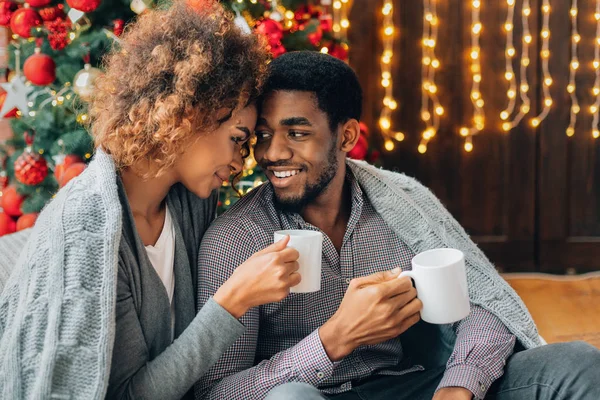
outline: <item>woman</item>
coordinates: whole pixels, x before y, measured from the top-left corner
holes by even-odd
[[[85,172],[62,190],[41,214],[16,268],[0,298],[0,398],[141,398],[182,399],[198,379],[245,330],[237,319],[251,307],[282,299],[299,280],[296,250],[286,248],[287,239],[275,244],[247,260],[196,315],[195,298],[197,253],[201,237],[216,213],[216,191],[229,176],[241,172],[246,147],[258,114],[253,102],[259,92],[268,57],[256,37],[242,34],[219,5],[205,2],[199,8],[177,3],[168,10],[151,12],[141,17],[123,37],[120,50],[108,56],[105,75],[91,104],[92,128],[97,148],[95,158]]]

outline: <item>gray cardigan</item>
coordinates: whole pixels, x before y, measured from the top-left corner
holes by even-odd
[[[214,301],[210,301],[195,315],[195,266],[201,236],[214,216],[215,200],[200,200],[180,185],[173,187],[167,199],[176,227],[175,285],[176,339],[170,344],[170,310],[163,286],[148,259],[137,233],[111,158],[100,150],[84,173],[69,183],[41,213],[0,296],[0,398],[51,398],[94,399],[113,398],[178,399],[184,396],[196,381],[244,331],[243,326]]]

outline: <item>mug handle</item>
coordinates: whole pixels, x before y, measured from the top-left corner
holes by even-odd
[[[414,271],[402,271],[399,275],[397,279],[399,279],[406,276],[410,277],[412,279],[413,287],[415,287],[416,276],[414,273]]]

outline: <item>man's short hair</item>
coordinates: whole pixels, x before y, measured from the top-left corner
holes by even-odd
[[[335,131],[338,125],[352,119],[360,120],[362,108],[362,90],[355,72],[344,62],[332,56],[314,51],[298,51],[284,54],[272,61],[270,65],[270,72],[264,90],[264,95],[276,90],[313,92],[317,99],[319,108],[328,116],[328,120],[331,131]]]

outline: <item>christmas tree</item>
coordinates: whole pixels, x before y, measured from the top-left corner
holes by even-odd
[[[0,158],[3,167],[0,173],[0,188],[2,195],[0,218],[0,235],[31,226],[35,221],[37,214],[61,186],[83,171],[93,152],[93,141],[86,128],[86,103],[93,91],[94,80],[102,74],[98,67],[102,57],[112,46],[122,32],[125,24],[135,15],[129,0],[68,0],[64,3],[56,0],[28,0],[23,4],[7,0],[0,2],[0,24],[10,29],[12,39],[8,48],[9,59],[8,82],[1,85],[3,90],[0,95],[1,117],[10,119],[13,137],[0,146]]]
[[[9,233],[32,226],[38,213],[60,187],[83,171],[93,154],[93,141],[87,129],[87,101],[93,93],[94,82],[102,73],[100,67],[102,57],[115,45],[126,24],[138,14],[158,6],[151,0],[28,0],[23,4],[10,0],[0,1],[0,24],[11,30],[12,39],[8,49],[9,59],[8,82],[1,84],[0,99],[0,118],[10,118],[13,137],[0,145],[0,188],[2,192],[0,219],[0,235]],[[296,0],[231,0],[221,2],[234,13],[236,25],[250,34],[260,34],[266,37],[270,50],[275,58],[288,51],[309,50],[326,52],[347,61],[348,49],[345,34],[348,27],[347,14],[350,0],[322,1]],[[242,175],[232,188],[228,183],[222,190],[220,208],[221,213],[244,194],[264,181],[264,177],[251,156]],[[205,0],[186,0],[192,3]]]

